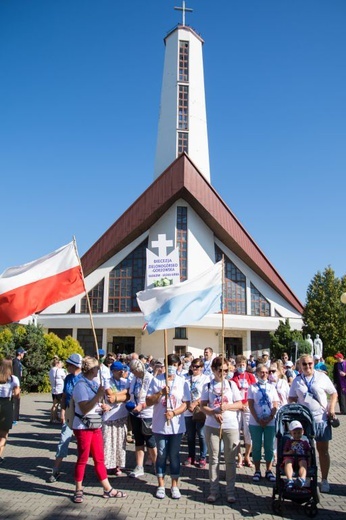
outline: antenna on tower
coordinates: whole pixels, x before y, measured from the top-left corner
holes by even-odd
[[[193,12],[193,9],[186,7],[186,3],[185,0],[183,0],[182,3],[182,7],[174,7],[175,10],[179,10],[182,11],[182,24],[183,26],[187,25],[185,23],[186,12]]]

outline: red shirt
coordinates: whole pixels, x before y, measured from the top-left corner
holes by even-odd
[[[246,371],[243,373],[236,371],[232,380],[237,386],[239,388],[242,398],[242,404],[246,404],[248,400],[248,389],[251,385],[256,383],[256,379],[254,375],[253,374]]]

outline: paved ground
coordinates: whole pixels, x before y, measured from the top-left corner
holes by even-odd
[[[88,466],[85,481],[85,498],[83,504],[74,504],[71,499],[73,492],[73,471],[76,454],[76,444],[72,444],[69,456],[63,464],[63,478],[54,484],[47,484],[46,480],[50,473],[59,435],[59,428],[48,424],[50,401],[50,394],[31,394],[23,397],[21,403],[22,419],[11,431],[4,462],[0,469],[0,520],[65,520],[75,518],[127,520],[134,519],[189,519],[210,520],[214,518],[236,520],[244,518],[272,519],[281,518],[272,512],[272,487],[263,481],[260,485],[251,482],[252,470],[247,468],[240,469],[237,479],[237,502],[231,507],[226,503],[224,494],[215,505],[206,504],[205,500],[208,490],[208,471],[195,468],[182,468],[181,484],[182,498],[178,501],[167,498],[161,501],[155,498],[156,477],[150,472],[139,479],[132,479],[126,476],[111,479],[113,486],[129,493],[128,499],[119,500],[106,500],[102,498],[101,489],[94,475],[92,465]],[[331,491],[329,495],[321,495],[318,519],[345,520],[346,473],[344,444],[346,437],[346,418],[341,416],[342,423],[341,427],[333,431],[334,438],[331,444],[332,465],[330,475]],[[283,518],[288,519],[307,518],[301,506],[287,501],[285,507]],[[134,468],[134,445],[128,445],[127,467]],[[186,446],[182,444],[182,461],[186,456]]]

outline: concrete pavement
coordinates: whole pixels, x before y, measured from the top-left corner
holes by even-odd
[[[210,520],[215,518],[233,520],[253,518],[264,520],[281,518],[272,512],[272,486],[263,479],[260,484],[252,484],[253,469],[243,468],[238,470],[236,489],[237,502],[231,507],[226,503],[224,490],[221,498],[213,506],[204,502],[208,492],[208,469],[182,468],[180,489],[183,497],[178,501],[167,497],[161,501],[154,497],[156,489],[156,479],[151,470],[139,479],[131,479],[126,474],[121,477],[111,477],[111,483],[115,488],[126,491],[129,496],[125,499],[102,499],[102,490],[94,474],[92,464],[88,465],[84,485],[85,496],[83,504],[73,504],[72,499],[74,487],[73,480],[73,471],[76,458],[76,444],[72,442],[69,456],[62,465],[62,478],[54,484],[49,484],[45,481],[50,475],[60,431],[58,426],[49,424],[50,394],[31,394],[21,397],[21,420],[10,432],[10,437],[5,453],[5,461],[0,467],[0,520],[65,520],[69,519],[128,520],[132,519],[145,520],[160,518],[161,520],[186,519]],[[342,416],[340,428],[333,430],[333,439],[331,446],[330,494],[321,495],[321,502],[318,507],[319,512],[317,518],[321,520],[345,520],[346,473],[345,462],[346,417]],[[282,518],[289,519],[307,518],[302,507],[287,500]],[[134,467],[134,445],[128,444],[127,465],[128,471]],[[186,447],[183,443],[181,453],[181,460],[186,459]],[[168,476],[167,487],[169,492],[170,480]]]

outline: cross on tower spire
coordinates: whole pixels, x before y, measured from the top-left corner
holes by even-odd
[[[186,12],[193,12],[193,9],[189,8],[187,8],[185,4],[185,0],[183,0],[182,3],[182,7],[174,7],[175,10],[179,10],[182,11],[183,15],[182,16],[182,25],[185,26],[185,16]]]

